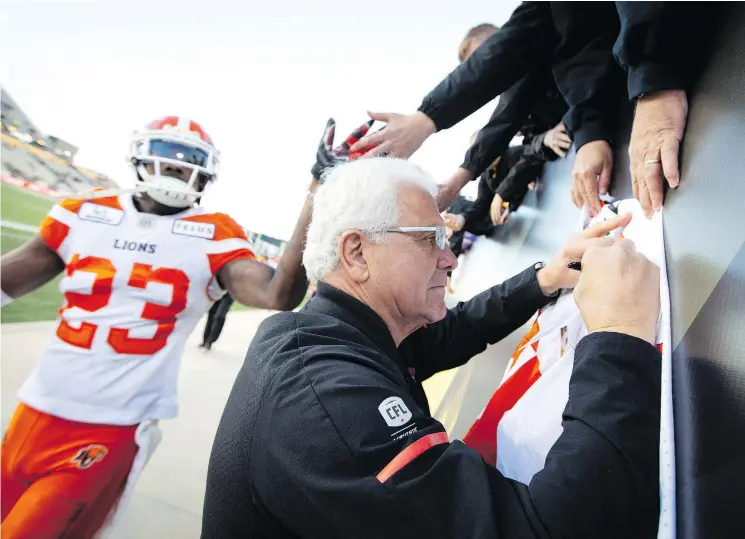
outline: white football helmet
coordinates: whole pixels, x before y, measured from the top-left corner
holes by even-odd
[[[215,147],[211,138],[199,124],[184,117],[167,116],[147,124],[143,130],[134,133],[130,146],[128,158],[144,191],[156,201],[166,206],[179,208],[193,206],[205,193],[208,186],[216,180],[219,161],[219,153]],[[191,174],[187,181],[161,174],[169,165],[192,170]],[[149,164],[153,165],[151,174],[147,169]]]

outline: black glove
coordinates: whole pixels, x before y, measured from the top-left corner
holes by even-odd
[[[329,118],[323,136],[319,144],[316,155],[316,161],[311,169],[311,173],[318,183],[322,183],[324,172],[328,169],[358,158],[373,148],[367,148],[361,152],[355,152],[350,155],[349,148],[360,139],[364,137],[375,120],[369,120],[356,129],[340,144],[336,148],[332,147],[335,134],[335,122],[333,118]]]

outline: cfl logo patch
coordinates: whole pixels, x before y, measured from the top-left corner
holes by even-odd
[[[87,469],[97,462],[101,461],[107,455],[108,450],[105,446],[97,444],[93,444],[81,449],[77,453],[71,460],[71,462],[75,463],[79,469]]]
[[[389,397],[380,404],[378,409],[388,426],[393,427],[399,427],[409,422],[412,418],[412,414],[405,405],[401,398],[397,397]]]

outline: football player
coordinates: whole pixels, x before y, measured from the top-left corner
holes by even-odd
[[[0,260],[2,305],[33,291],[63,272],[60,289],[65,298],[50,343],[18,394],[20,399],[2,445],[2,527],[4,539],[93,538],[133,483],[160,438],[156,422],[177,416],[177,377],[185,343],[198,321],[226,291],[240,303],[266,309],[291,310],[304,298],[308,284],[301,262],[303,242],[310,215],[309,196],[277,270],[254,259],[243,228],[225,214],[208,212],[198,204],[206,189],[217,179],[219,155],[213,141],[200,125],[183,117],[167,116],[149,124],[132,138],[129,156],[138,183],[134,194],[95,193],[56,204],[41,224],[38,236]],[[366,133],[371,123],[365,124],[339,146],[333,149],[334,123],[330,119],[318,150],[310,192],[322,181],[324,168],[349,159],[348,146]]]

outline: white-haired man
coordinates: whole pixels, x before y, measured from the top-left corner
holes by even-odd
[[[210,460],[201,539],[323,538],[584,537],[625,538],[657,535],[660,359],[653,343],[659,308],[659,270],[624,241],[602,236],[630,219],[626,215],[572,238],[549,263],[534,266],[447,312],[444,302],[446,274],[457,263],[447,244],[443,222],[435,203],[436,185],[422,170],[404,161],[375,158],[335,167],[316,195],[303,261],[310,277],[319,280],[316,297],[300,312],[278,314],[266,320],[257,332],[228,401],[216,437]],[[575,296],[590,333],[577,347],[562,434],[548,456],[545,468],[527,486],[506,478],[460,441],[450,443],[442,425],[431,417],[421,381],[439,371],[458,366],[519,327],[560,289],[576,286],[580,273],[567,268],[568,261],[584,263]]]

